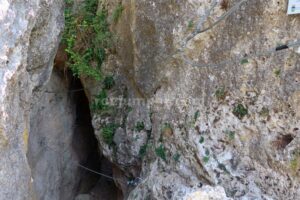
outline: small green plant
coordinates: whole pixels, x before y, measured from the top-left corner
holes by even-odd
[[[199,118],[200,114],[200,111],[198,109],[194,114],[194,121],[195,121]]]
[[[203,162],[206,163],[208,163],[209,159],[210,159],[209,156],[204,156],[203,158]]]
[[[233,131],[226,130],[225,133],[228,137],[230,140],[234,140],[235,138],[235,132]]]
[[[274,73],[276,77],[279,77],[281,73],[281,70],[280,69],[276,69],[275,71],[274,69]]]
[[[102,90],[95,98],[94,102],[92,104],[91,109],[94,111],[102,111],[107,109],[110,107],[107,104],[107,94],[105,90]]]
[[[127,106],[126,109],[128,113],[134,110],[133,109],[131,106]]]
[[[201,136],[199,142],[201,144],[205,143],[204,142],[204,138],[205,137]]]
[[[220,101],[220,100],[224,100],[226,96],[226,94],[225,87],[221,87],[217,89],[215,93],[216,98]]]
[[[142,158],[146,155],[148,146],[148,144],[143,144],[145,145],[142,145],[139,151],[139,157]]]
[[[104,89],[107,89],[108,90],[112,88],[115,84],[114,77],[112,76],[109,76],[105,77],[105,78],[103,82]]]
[[[264,106],[260,112],[259,111],[260,116],[264,117],[268,117],[269,115],[269,109],[265,107]]]
[[[139,121],[136,123],[135,130],[139,132],[143,130],[144,130],[145,127],[144,122],[140,121]]]
[[[190,20],[188,23],[188,29],[192,29],[194,27],[194,23],[193,20]]]
[[[155,151],[156,155],[162,159],[162,160],[166,161],[166,157],[165,148],[162,144],[160,146],[155,149]]]
[[[65,0],[65,4],[68,5],[73,4],[73,0]]]
[[[180,158],[180,154],[178,153],[177,153],[173,156],[173,160],[176,162],[178,162]]]
[[[123,4],[118,4],[118,5],[114,10],[112,14],[112,18],[114,23],[117,23],[122,14],[122,13],[124,9],[125,8],[121,5]]]
[[[248,64],[249,63],[248,59],[242,59],[240,63],[243,64],[241,65]]]
[[[105,59],[106,55],[106,49],[110,48],[112,41],[112,35],[109,29],[109,25],[107,21],[107,11],[103,9],[97,12],[98,4],[98,0],[85,0],[83,8],[76,13],[73,13],[72,9],[73,5],[73,0],[66,0],[65,17],[65,28],[62,41],[66,46],[65,52],[66,50],[68,57],[67,65],[72,71],[74,76],[79,76],[84,75],[99,80],[102,78],[102,74],[100,68]]]
[[[296,173],[298,171],[299,167],[299,162],[298,158],[295,158],[291,160],[290,163],[290,167],[293,173]]]
[[[235,106],[233,110],[233,114],[240,119],[241,119],[248,114],[248,111],[246,107],[245,108],[243,104],[239,104]]]
[[[292,157],[292,159],[291,159],[289,164],[293,174],[295,175],[296,174],[299,172],[300,164],[300,152],[298,149],[294,151]]]
[[[113,146],[113,139],[115,132],[117,128],[117,125],[116,125],[112,123],[110,124],[109,124],[103,127],[102,130],[102,136],[105,143],[111,146],[112,144]]]

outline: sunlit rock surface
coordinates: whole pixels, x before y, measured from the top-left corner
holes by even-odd
[[[26,155],[28,147],[28,140],[30,129],[29,125],[30,105],[36,103],[32,101],[32,90],[36,89],[46,83],[50,76],[53,65],[53,61],[59,41],[59,37],[63,27],[63,18],[62,1],[54,0],[40,0],[26,1],[20,0],[14,1],[0,0],[0,64],[0,150],[1,153],[0,160],[1,165],[0,170],[0,199],[8,199],[23,200],[35,198],[31,174]]]

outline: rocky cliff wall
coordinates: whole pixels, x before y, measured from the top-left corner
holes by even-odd
[[[99,150],[113,165],[113,175],[116,183],[127,199],[296,199],[300,194],[299,182],[300,156],[299,138],[300,72],[298,46],[276,52],[269,51],[280,45],[294,42],[300,39],[299,15],[286,16],[287,1],[261,0],[246,1],[215,27],[203,33],[193,34],[195,30],[210,26],[239,1],[159,0],[107,0],[99,2],[112,14],[119,2],[124,7],[119,21],[111,23],[111,30],[116,37],[116,45],[102,67],[104,74],[113,74],[116,84],[108,92],[108,97],[122,99],[122,105],[113,105],[113,112],[93,112],[93,125],[100,145]],[[63,26],[63,1],[14,1],[0,0],[0,43],[2,47],[0,51],[0,148],[1,152],[0,163],[0,199],[63,199],[68,191],[74,191],[73,184],[61,196],[56,184],[64,181],[51,179],[60,176],[55,173],[57,156],[51,157],[50,152],[35,150],[38,141],[28,140],[30,133],[36,133],[39,137],[48,136],[38,133],[44,128],[53,132],[49,138],[59,145],[62,135],[48,127],[46,121],[52,117],[45,112],[38,112],[50,98],[45,92],[47,87],[65,90],[55,76],[50,79],[54,58]],[[91,106],[102,85],[85,77],[80,77]],[[103,136],[103,128],[113,123],[118,126],[109,145]],[[40,177],[36,181],[50,181],[44,187],[38,188],[34,177],[41,174],[37,169],[47,169],[48,176]],[[67,94],[55,104],[68,109]],[[57,107],[53,109],[46,107],[46,112],[64,113]],[[62,116],[60,122],[75,117],[70,115]],[[44,126],[35,117],[36,113],[45,122]],[[92,193],[79,196],[92,199]],[[46,195],[35,195],[36,191],[44,191]],[[26,153],[29,148],[32,153],[27,158]],[[40,163],[45,163],[41,168],[34,168]],[[213,3],[215,8],[208,13]],[[43,156],[34,155],[40,151]],[[66,176],[71,180],[75,177]],[[36,95],[42,98],[32,98]],[[72,121],[66,125],[72,126]]]
[[[194,198],[205,190],[202,185],[221,186],[228,197],[236,199],[295,199],[300,193],[298,174],[299,166],[299,56],[297,47],[275,52],[270,51],[283,44],[292,43],[299,40],[300,19],[298,15],[286,16],[287,1],[265,1],[261,0],[247,1],[214,28],[195,36],[186,43],[187,39],[197,27],[200,18],[204,23],[200,25],[205,29],[240,1],[217,1],[216,7],[208,13],[213,1],[199,1],[195,0],[181,1],[140,0],[136,1],[122,0],[124,10],[119,22],[111,28],[118,36],[117,54],[109,57],[104,69],[109,73],[115,72],[118,85],[110,91],[110,97],[120,97],[126,100],[148,101],[146,104],[134,103],[127,106],[131,109],[117,111],[115,122],[122,124],[113,137],[117,148],[113,149],[102,140],[101,129],[108,121],[112,121],[111,116],[94,115],[94,126],[105,155],[122,168],[126,175],[140,178],[139,184],[130,194],[129,199],[183,199],[195,194]],[[106,5],[111,12],[120,1],[106,1]],[[141,123],[145,125],[141,128],[137,128]]]
[[[28,140],[30,129],[30,107],[36,105],[32,98],[32,91],[46,84],[50,76],[53,65],[53,61],[59,42],[61,32],[63,28],[63,2],[58,0],[43,1],[43,0],[26,1],[20,0],[14,1],[0,0],[0,42],[1,46],[0,55],[0,132],[0,146],[1,152],[0,161],[1,165],[0,170],[0,180],[1,190],[0,199],[14,199],[18,200],[31,199],[35,198],[33,187],[31,173],[26,156],[28,145]]]

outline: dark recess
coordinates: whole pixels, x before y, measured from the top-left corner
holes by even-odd
[[[99,149],[97,138],[95,136],[91,121],[91,117],[88,98],[86,97],[81,81],[75,77],[71,77],[70,92],[71,97],[75,103],[76,114],[76,118],[72,142],[72,148],[76,153],[79,159],[80,164],[95,171],[100,172],[109,176],[112,176],[112,165],[105,157],[100,154]],[[80,182],[78,186],[78,194],[90,194],[96,199],[110,200],[119,199],[122,195],[120,191],[116,186],[113,180],[109,179],[88,171],[80,168]]]

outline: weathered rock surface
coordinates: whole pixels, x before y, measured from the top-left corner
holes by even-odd
[[[63,26],[62,7],[63,2],[58,0],[42,0],[26,1],[20,0],[14,1],[0,0],[0,43],[1,47],[0,52],[0,150],[1,154],[0,159],[0,184],[1,186],[0,199],[8,199],[23,200],[35,198],[32,181],[31,173],[26,156],[28,137],[30,130],[30,105],[36,103],[32,101],[32,90],[41,86],[46,83],[50,76],[53,65],[53,59],[59,42],[60,36]]]
[[[246,2],[229,17],[212,29],[197,35],[184,46],[182,44],[195,28],[200,16],[205,15],[212,1],[199,1],[195,0],[181,1],[140,0],[136,1],[122,0],[124,10],[119,22],[111,28],[118,36],[117,54],[110,56],[104,68],[109,73],[115,72],[118,84],[110,93],[111,97],[121,97],[132,100],[138,98],[147,101],[147,107],[133,104],[127,112],[120,110],[116,115],[115,122],[123,122],[115,137],[116,149],[111,148],[101,139],[101,126],[108,121],[113,121],[110,117],[95,115],[93,122],[105,156],[121,168],[127,177],[133,176],[142,178],[138,185],[129,195],[129,199],[181,199],[190,193],[192,188],[210,185],[223,187],[228,198],[241,199],[295,199],[300,195],[299,178],[299,121],[300,58],[294,48],[270,54],[269,50],[281,44],[292,42],[300,39],[300,19],[298,15],[286,16],[286,2],[256,0]],[[207,27],[227,10],[218,5],[202,26]],[[247,110],[247,114],[241,118],[234,110],[241,103]],[[141,131],[136,131],[135,127],[140,120],[148,127]],[[119,1],[106,1],[110,13]],[[157,150],[162,145],[165,149],[165,160],[158,155]],[[139,158],[138,150],[147,145],[147,153]],[[245,60],[241,60],[246,55],[261,54]],[[234,6],[238,1],[231,0],[228,7]],[[165,126],[172,127],[166,133]],[[94,91],[87,83],[89,90]],[[145,134],[150,132],[150,138]]]
[[[73,134],[75,129],[76,115],[75,102],[69,91],[68,77],[62,73],[55,70],[52,74],[51,78],[46,86],[40,91],[34,92],[34,97],[33,99],[36,104],[32,105],[30,123],[30,131],[27,156],[30,166],[32,174],[33,184],[37,199],[46,199],[50,200],[55,199],[74,199],[78,189],[80,178],[80,173],[77,164],[84,158],[80,158],[72,146]],[[85,153],[84,149],[80,149],[82,153]],[[80,143],[78,140],[77,145]],[[78,136],[76,139],[80,139]]]
[[[300,58],[296,48],[265,54],[271,48],[300,39],[300,19],[298,15],[286,16],[286,2],[257,0],[246,2],[230,16],[213,29],[197,35],[183,46],[185,40],[195,28],[200,17],[206,15],[212,1],[208,0],[121,0],[124,10],[119,21],[110,28],[118,37],[115,54],[110,55],[102,69],[108,74],[115,74],[116,86],[109,91],[110,98],[120,97],[132,103],[119,105],[113,114],[93,114],[93,124],[103,155],[115,165],[113,174],[116,183],[127,199],[297,199],[300,194],[299,180],[300,158],[299,132],[300,128]],[[56,0],[14,1],[0,0],[0,96],[0,199],[64,199],[73,198],[74,185],[70,184],[61,191],[58,186],[77,181],[70,173],[77,174],[77,170],[67,163],[81,158],[74,158],[70,149],[61,157],[65,162],[59,162],[57,155],[38,147],[48,131],[53,131],[50,138],[57,144],[65,139],[70,140],[69,130],[73,121],[66,122],[67,128],[40,122],[50,120],[52,115],[42,115],[39,110],[44,109],[55,115],[56,121],[72,120],[72,109],[67,108],[66,98],[54,99],[55,109],[45,108],[39,103],[46,102],[56,96],[42,93],[41,98],[32,98],[32,91],[45,91],[42,87],[49,80],[52,69],[54,55],[57,48],[62,27],[62,1]],[[231,0],[227,8],[218,4],[205,21],[202,27],[208,27],[239,0]],[[109,146],[102,138],[101,129],[107,123],[115,123],[119,125],[113,139],[115,146]],[[92,80],[82,79],[90,102],[101,86],[95,88]],[[111,14],[120,0],[105,0],[105,4]],[[27,145],[31,127],[34,134],[46,130]],[[94,199],[92,193],[80,193],[76,199]],[[103,184],[100,180],[92,191],[99,195]],[[69,169],[65,180],[61,180],[58,173]],[[48,87],[57,89],[57,84],[52,79]],[[42,177],[37,169],[42,170],[47,175]],[[32,153],[26,158],[27,148]],[[60,130],[54,131],[51,126]],[[248,54],[248,59],[242,60]]]

